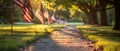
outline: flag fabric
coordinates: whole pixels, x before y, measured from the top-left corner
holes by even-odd
[[[54,13],[51,18],[51,20],[55,21],[56,19]]]
[[[52,23],[52,19],[51,18],[53,17],[49,17],[48,22],[48,24],[51,24]]]
[[[44,17],[47,19],[49,19],[50,16],[49,15],[48,10],[45,10],[44,13]]]
[[[54,14],[50,17],[49,16],[48,23],[49,24],[50,24],[54,21],[56,21]]]
[[[44,16],[47,20],[49,25],[50,23],[51,25],[51,18],[47,9],[46,9],[44,13]]]
[[[56,21],[54,14],[51,16],[49,14],[48,10],[45,10],[44,15],[47,20],[48,20],[48,24],[50,24],[54,21]]]
[[[14,3],[20,7],[22,8],[23,6],[23,0],[14,0]]]
[[[52,22],[52,18],[49,14],[48,10],[46,9],[44,13],[44,15],[48,22],[48,24],[51,24]]]
[[[31,5],[30,4],[30,0],[14,0],[14,3],[19,6],[22,10],[23,14],[23,17],[26,22],[32,22],[32,19],[34,16]]]
[[[41,21],[42,24],[46,23],[44,22],[44,18],[43,7],[41,3],[40,8],[38,8],[35,14],[39,21]]]
[[[37,9],[36,13],[35,14],[39,21],[43,24],[44,24],[43,15],[41,11],[39,10],[41,9]]]

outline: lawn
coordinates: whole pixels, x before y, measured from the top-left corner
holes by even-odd
[[[87,38],[98,42],[95,43],[95,47],[102,46],[103,46],[104,50],[105,51],[120,51],[120,31],[118,31],[112,30],[112,27],[114,26],[96,26],[88,25],[85,25],[81,26],[76,26],[83,35],[87,37]]]
[[[48,34],[52,31],[56,29],[62,28],[62,25],[52,24],[54,25],[42,25],[38,24],[34,25],[35,24],[31,25],[33,24],[22,24],[24,25],[20,24],[13,25],[13,33],[11,33],[11,26],[9,25],[3,24],[5,25],[0,25],[0,51],[18,51],[19,48],[23,48],[33,42],[39,38],[46,36]]]

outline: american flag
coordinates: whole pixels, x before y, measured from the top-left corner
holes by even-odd
[[[49,15],[48,10],[45,10],[44,13],[44,17],[47,19],[49,19],[50,16]]]
[[[49,17],[48,22],[48,24],[51,24],[52,23],[52,19],[51,18],[53,17]]]
[[[52,19],[50,18],[52,18],[49,14],[48,10],[46,9],[44,13],[45,18],[48,20],[48,24],[51,24],[52,23]]]
[[[46,23],[44,21],[44,16],[42,4],[41,3],[40,8],[38,8],[35,14],[36,16],[41,22],[42,24]]]
[[[22,9],[23,13],[23,18],[24,18],[26,22],[32,22],[32,19],[34,16],[31,5],[30,4],[30,0],[14,0],[14,3],[20,7]]]
[[[48,23],[49,24],[50,24],[54,21],[56,21],[54,13],[50,18],[49,16]]]
[[[55,15],[53,14],[51,18],[51,20],[56,21]]]

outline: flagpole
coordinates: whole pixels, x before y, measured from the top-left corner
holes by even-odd
[[[14,0],[12,0],[11,3],[11,8],[12,6],[11,11],[11,32],[10,32],[12,35],[13,31],[13,22],[14,10]]]

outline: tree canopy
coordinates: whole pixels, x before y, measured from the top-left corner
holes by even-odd
[[[108,23],[111,22],[108,20],[113,20],[108,18],[113,18],[114,16],[110,17],[112,16],[108,16],[112,14],[116,16],[115,17],[115,18],[119,18],[119,14],[117,13],[119,13],[117,8],[120,8],[118,7],[119,5],[119,1],[115,0],[29,0],[31,1],[31,5],[34,11],[34,14],[36,10],[40,7],[40,3],[44,4],[43,5],[44,10],[48,9],[50,14],[50,15],[54,14],[60,19],[66,20],[68,17],[70,21],[74,19],[72,18],[75,18],[79,20],[80,21],[82,21],[86,24],[95,25],[99,25],[103,26],[108,25],[112,25]],[[10,15],[10,13],[6,13],[6,12],[10,12],[11,5],[11,1],[4,0],[0,0],[0,14],[1,12],[0,16],[3,17],[7,17],[4,19],[10,18],[11,13]],[[16,14],[14,16],[16,15],[16,18],[14,19],[21,21],[19,20],[20,16],[21,12],[19,8],[15,6],[14,8],[18,8],[14,10],[16,10],[15,12],[16,13]],[[115,20],[117,19],[114,20],[115,24],[119,24],[115,22],[119,22]],[[112,11],[108,12],[108,10],[111,10],[112,8]],[[18,14],[19,18],[17,18],[17,16]],[[107,14],[109,13],[111,12],[111,14]],[[17,11],[18,11],[17,14],[16,12]]]

